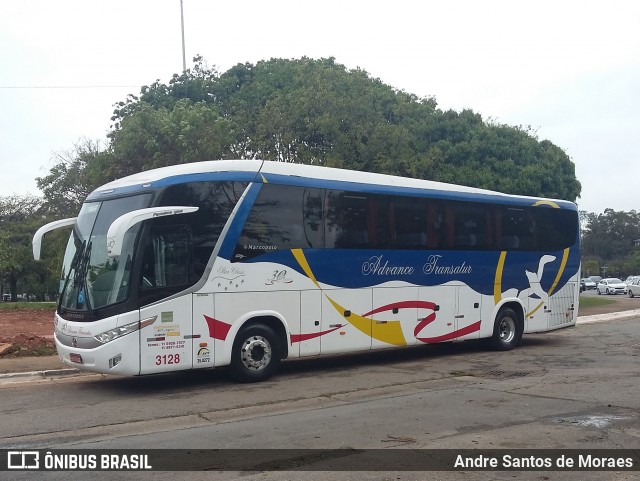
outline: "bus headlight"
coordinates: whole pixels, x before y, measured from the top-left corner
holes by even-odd
[[[100,343],[105,344],[126,335],[139,329],[140,324],[138,321],[133,323],[129,324],[112,329],[104,332],[93,337]]]

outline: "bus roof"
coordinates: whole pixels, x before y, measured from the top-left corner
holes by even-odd
[[[537,201],[544,203],[547,199],[527,196],[507,194],[489,190],[447,183],[382,174],[319,166],[272,161],[252,160],[216,160],[174,165],[140,172],[108,183],[100,187],[90,194],[88,200],[94,200],[107,194],[117,194],[135,191],[143,188],[204,179],[207,174],[237,173],[244,179],[253,179],[262,173],[262,182],[277,181],[295,184],[300,182],[295,179],[309,179],[315,183],[330,184],[345,184],[370,186],[387,191],[424,191],[480,200],[495,201],[501,198],[506,202],[519,200],[531,205]],[[554,203],[561,204],[565,207],[576,208],[573,202],[555,200]]]

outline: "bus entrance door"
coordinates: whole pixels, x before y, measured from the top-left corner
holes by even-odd
[[[142,321],[155,318],[155,322],[141,330],[141,347],[140,374],[145,374],[188,369],[192,368],[192,295],[187,295],[139,309]]]

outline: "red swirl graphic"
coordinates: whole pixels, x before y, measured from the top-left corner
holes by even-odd
[[[402,301],[382,306],[364,314],[363,317],[365,317],[382,312],[403,308],[414,308],[431,310],[432,312],[418,322],[414,330],[414,335],[418,341],[426,343],[436,343],[450,340],[467,335],[480,330],[481,320],[470,325],[440,336],[430,337],[418,337],[423,329],[436,320],[436,315],[437,303],[426,301]]]

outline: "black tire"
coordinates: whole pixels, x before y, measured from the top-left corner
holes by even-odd
[[[496,318],[494,325],[493,335],[490,340],[490,345],[494,350],[503,351],[512,350],[521,343],[524,328],[522,320],[513,309],[507,307],[500,310]]]
[[[272,376],[276,371],[282,359],[282,350],[277,336],[273,329],[263,324],[254,324],[240,330],[234,342],[230,367],[233,377],[240,382],[261,382]]]
[[[628,293],[629,298],[634,298],[634,295],[631,289],[630,290],[629,288]]]

